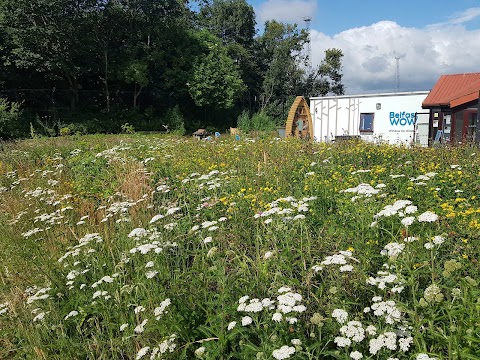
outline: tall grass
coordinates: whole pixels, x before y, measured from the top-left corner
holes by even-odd
[[[0,157],[0,340],[0,359],[69,359],[287,359],[477,359],[480,352],[479,251],[480,209],[478,196],[480,165],[475,148],[411,149],[362,143],[314,144],[294,140],[250,139],[236,141],[227,137],[206,143],[172,136],[98,136],[32,140],[4,145]]]

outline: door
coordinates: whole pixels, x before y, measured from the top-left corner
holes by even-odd
[[[416,145],[424,146],[428,146],[429,131],[429,127],[430,113],[416,113],[415,116],[414,139]]]
[[[464,128],[464,111],[461,111],[454,114],[455,118],[454,123],[454,130],[452,135],[453,139],[452,137],[453,142],[461,144],[463,140]]]
[[[466,114],[468,123],[466,134],[466,140],[471,143],[475,142],[476,133],[477,129],[476,130],[478,112],[476,111],[470,111]]]
[[[475,141],[476,132],[477,116],[477,109],[467,109],[454,114],[455,118],[454,123],[454,127],[452,135],[452,140],[456,143],[470,143]]]

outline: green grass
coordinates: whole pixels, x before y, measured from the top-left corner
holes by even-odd
[[[407,148],[363,143],[315,144],[295,140],[249,139],[238,141],[228,138],[206,142],[171,136],[136,135],[96,136],[31,140],[3,145],[0,162],[0,359],[189,359],[196,358],[211,359],[356,359],[362,354],[363,359],[477,359],[480,352],[479,252],[480,202],[478,198],[480,163],[475,148]],[[347,319],[336,316],[344,311]]]

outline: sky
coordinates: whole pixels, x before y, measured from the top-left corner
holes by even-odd
[[[480,72],[480,0],[398,0],[394,2],[386,0],[246,0],[254,7],[258,29],[260,33],[265,21],[274,19],[281,22],[296,23],[303,28],[306,24],[303,17],[311,17],[310,26],[310,34],[313,66],[318,65],[324,57],[324,50],[337,47],[343,51],[343,82],[346,88],[346,94],[356,94],[390,92],[395,91],[397,62],[399,71],[399,91],[411,91],[430,90],[441,75],[474,72]]]

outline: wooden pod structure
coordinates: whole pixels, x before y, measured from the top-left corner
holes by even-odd
[[[288,117],[286,124],[285,135],[287,137],[297,137],[305,139],[313,139],[313,123],[308,104],[303,96],[297,96],[291,107],[289,112]]]

